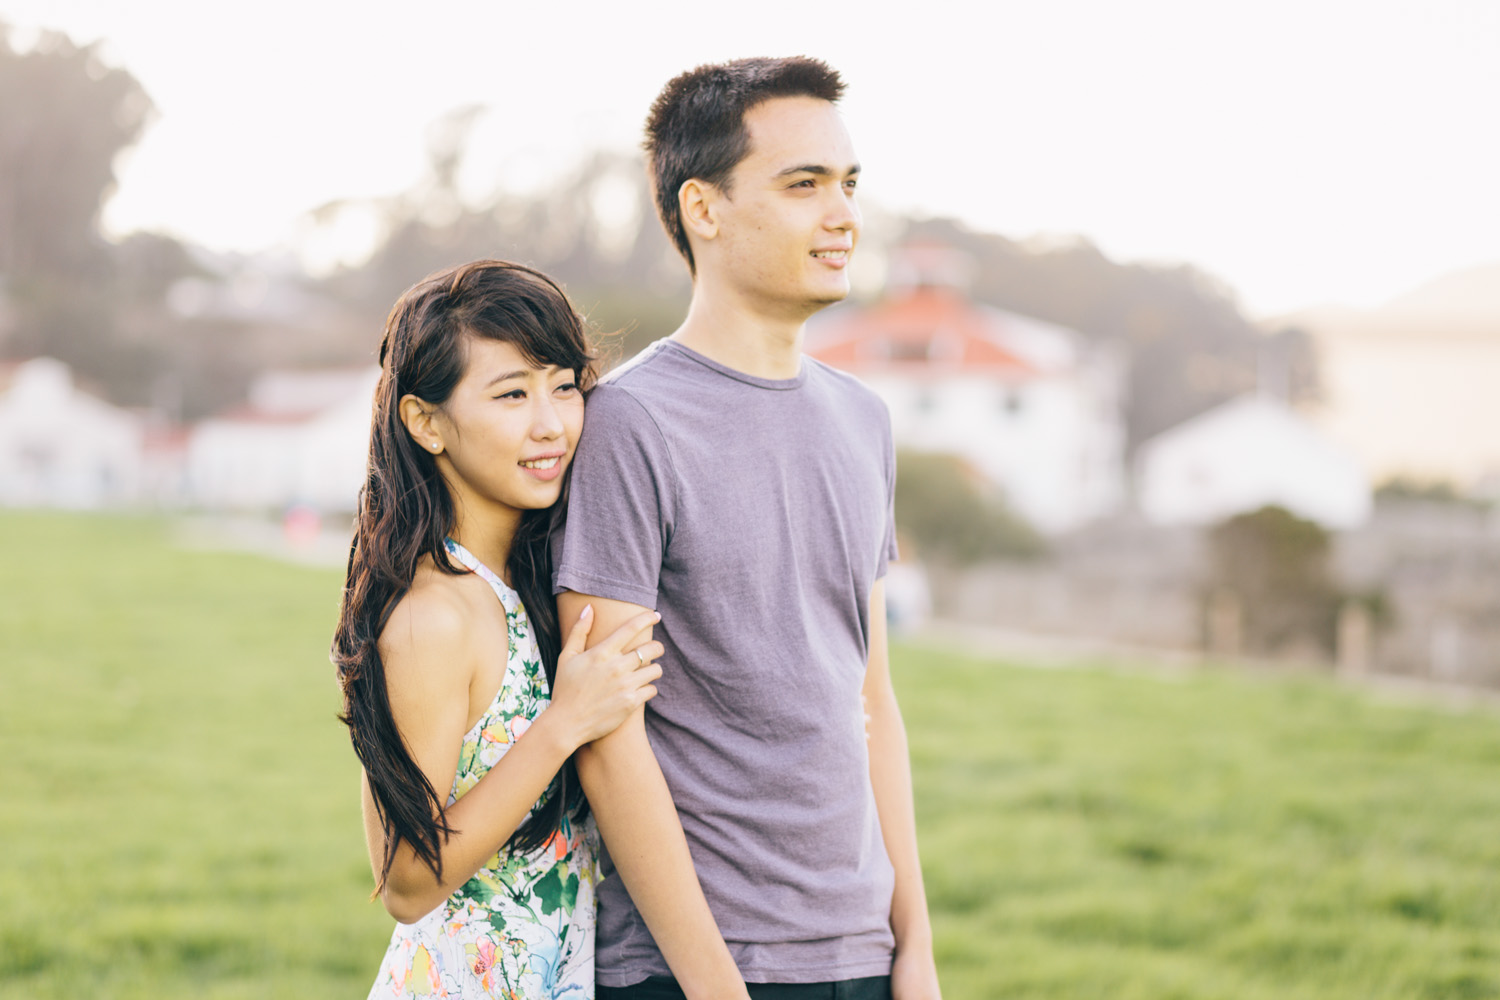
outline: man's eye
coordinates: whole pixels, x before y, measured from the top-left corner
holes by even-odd
[[[857,186],[857,180],[853,179],[849,179],[844,182],[845,189],[854,190]]]

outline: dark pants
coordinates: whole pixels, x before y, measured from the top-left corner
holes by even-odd
[[[841,981],[801,984],[747,983],[747,989],[752,1000],[890,1000],[890,976],[879,976]],[[624,988],[597,987],[597,1000],[684,1000],[685,995],[674,979],[667,977],[651,977],[642,982]]]

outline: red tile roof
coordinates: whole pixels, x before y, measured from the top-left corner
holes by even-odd
[[[962,369],[1023,379],[1038,373],[1036,368],[1006,347],[1006,314],[977,305],[953,288],[919,287],[897,293],[870,307],[842,310],[818,325],[808,349],[810,355],[833,366],[856,373],[884,371],[907,372]]]

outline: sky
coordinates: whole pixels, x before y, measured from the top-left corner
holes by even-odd
[[[1082,234],[1119,261],[1189,262],[1228,283],[1251,315],[1273,315],[1324,303],[1373,306],[1447,272],[1500,261],[1500,4],[1493,0],[1060,0],[830,4],[685,4],[681,2],[432,0],[420,5],[356,5],[337,0],[264,0],[252,6],[164,0],[0,0],[0,19],[20,29],[59,28],[82,44],[102,40],[105,59],[134,73],[156,103],[157,120],[120,165],[120,187],[104,213],[108,232],[157,229],[221,250],[283,249],[306,230],[309,211],[331,200],[395,195],[420,179],[429,124],[450,110],[475,103],[490,108],[477,132],[470,180],[520,190],[541,186],[595,148],[634,149],[648,104],[667,79],[693,65],[750,55],[814,54],[840,69],[850,86],[843,108],[863,166],[861,196],[890,210],[956,217],[973,228],[1023,239]]]

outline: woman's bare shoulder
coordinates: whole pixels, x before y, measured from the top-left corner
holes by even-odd
[[[437,570],[427,557],[415,573],[411,587],[394,608],[380,636],[379,647],[389,680],[396,681],[404,674],[414,671],[431,680],[438,680],[434,673],[465,683],[472,672],[480,629],[474,627],[485,608],[481,598],[490,597],[488,584],[467,574],[454,575]]]

